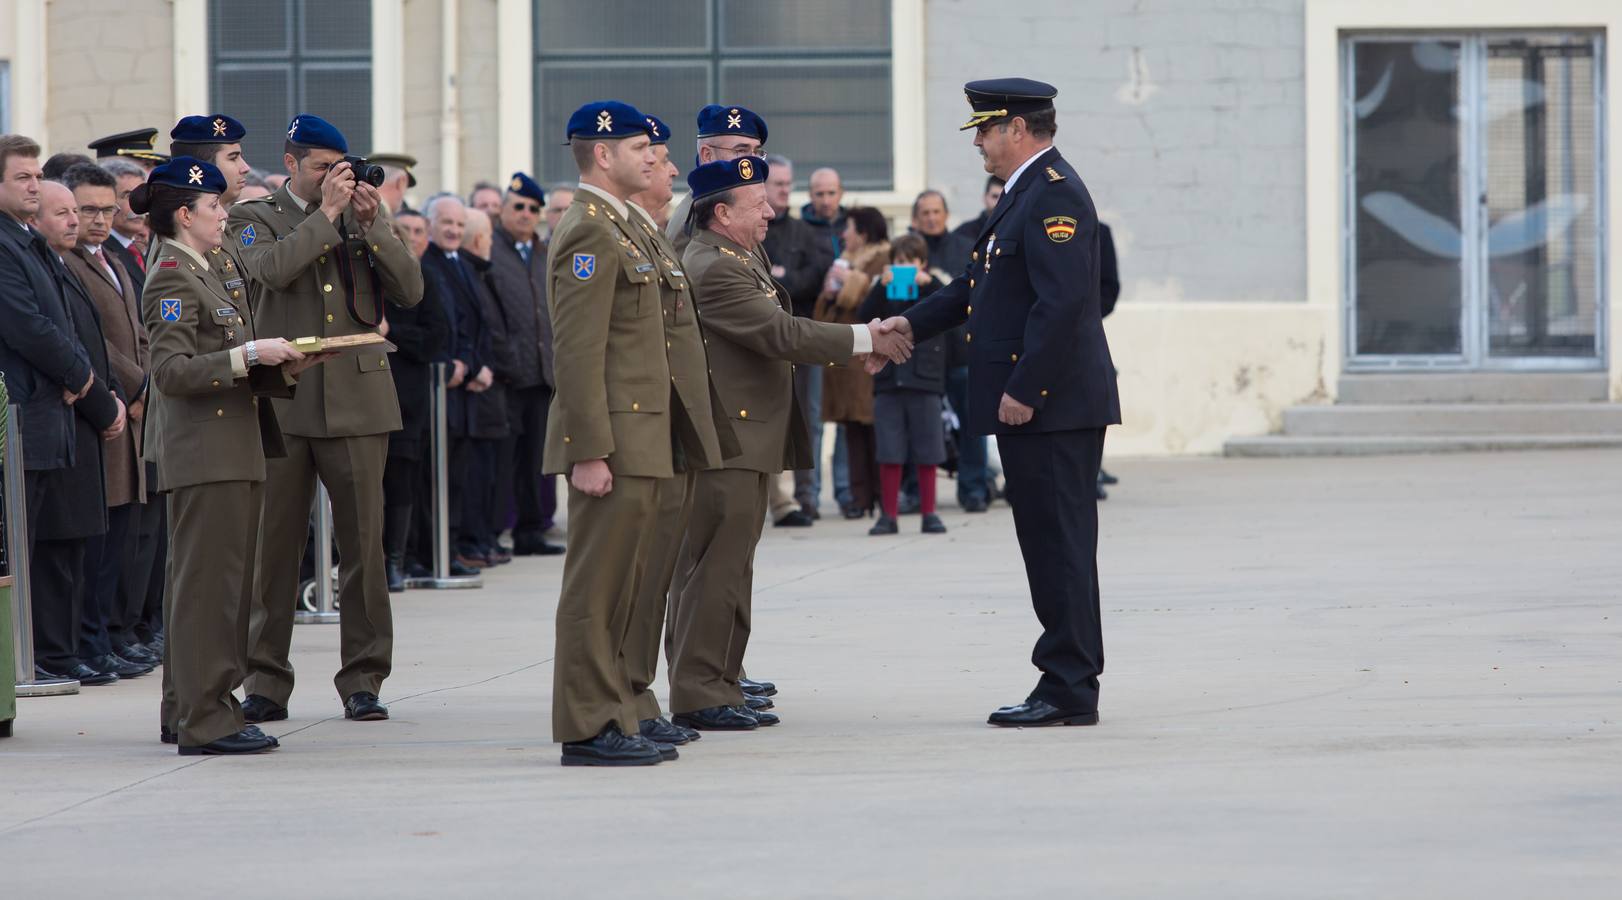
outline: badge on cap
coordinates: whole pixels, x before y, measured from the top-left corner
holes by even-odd
[[[241,233],[240,239],[243,246],[251,246],[256,239],[256,233],[253,225],[248,225]]]
[[[227,132],[227,126],[223,119],[217,117],[213,122],[213,132],[215,136],[225,136]]]
[[[178,322],[181,317],[181,300],[178,298],[165,298],[160,300],[160,315],[163,320],[169,322]]]
[[[1075,233],[1077,224],[1076,219],[1066,216],[1057,216],[1044,219],[1043,223],[1046,234],[1052,242],[1061,243],[1069,241]]]
[[[612,130],[612,118],[608,111],[604,110],[598,114],[596,127],[598,132],[606,132]]]
[[[740,111],[737,108],[731,109],[727,117],[727,127],[730,129],[741,129],[742,125],[742,117]]]
[[[740,176],[743,180],[747,181],[753,178],[753,165],[749,159],[745,158],[738,161],[738,171]]]
[[[516,192],[522,190],[523,186],[523,182],[519,177],[515,176],[512,180],[510,185],[510,189]]]
[[[203,170],[198,166],[191,166],[188,172],[188,183],[197,184],[201,185],[203,182]]]
[[[573,255],[572,263],[573,273],[578,280],[588,280],[593,276],[595,269],[595,254],[578,253]]]

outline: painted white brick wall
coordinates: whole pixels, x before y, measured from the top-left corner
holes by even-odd
[[[1058,87],[1059,148],[1083,177],[1104,220],[1113,227],[1121,259],[1124,301],[1303,301],[1305,290],[1303,0],[1022,0],[1018,3],[987,3],[982,0],[929,0],[926,9],[927,168],[930,185],[946,192],[955,221],[975,216],[985,175],[969,133],[955,130],[968,116],[961,84],[979,78],[1024,75]]]

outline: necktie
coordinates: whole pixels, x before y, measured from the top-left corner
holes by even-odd
[[[144,254],[135,249],[133,244],[130,248],[136,261],[138,267],[144,274],[147,270],[147,266]]]
[[[527,266],[531,260],[531,246],[530,242],[521,242],[515,245],[518,252]]]

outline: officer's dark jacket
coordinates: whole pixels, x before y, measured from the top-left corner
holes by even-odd
[[[969,265],[959,278],[907,313],[917,340],[927,339],[966,321],[970,373],[964,426],[974,434],[1009,434],[1099,428],[1121,422],[1113,366],[1101,322],[1097,217],[1091,198],[1077,173],[1053,147],[1032,161],[1015,184],[1010,184],[976,240]],[[996,416],[1003,393],[1035,409],[1035,416],[1023,426],[1003,425]]]
[[[1111,230],[1109,225],[1099,222],[1100,246],[1100,295],[1101,317],[1108,317],[1114,310],[1121,291],[1116,252]]]
[[[76,418],[73,426],[74,456],[71,466],[46,474],[45,493],[50,499],[38,513],[35,537],[44,540],[78,539],[104,534],[107,528],[102,432],[116,421],[118,413],[116,396],[123,397],[110,365],[100,318],[89,292],[52,253],[49,261],[53,276],[60,284],[76,336],[91,363],[96,378],[88,394],[72,406]]]
[[[789,293],[794,316],[811,317],[822,286],[823,277],[834,258],[832,245],[804,221],[786,215],[770,221],[762,246],[771,260],[785,269],[785,275],[778,280]]]
[[[550,324],[545,293],[545,249],[537,238],[531,240],[531,262],[527,264],[517,250],[514,238],[498,224],[493,231],[490,266],[487,279],[505,323],[512,363],[509,383],[515,388],[528,388],[551,383],[550,366]]]
[[[874,377],[874,393],[879,394],[905,390],[942,394],[945,390],[948,335],[942,334],[917,343],[911,356],[905,363],[887,366]],[[887,285],[876,279],[858,312],[858,318],[868,322],[875,318],[886,319],[903,314],[941,288],[940,275],[934,272],[935,279],[926,285],[919,285],[919,299],[910,301],[899,301],[887,299]]]
[[[4,374],[12,403],[19,405],[19,424],[26,470],[39,471],[63,468],[73,463],[74,410],[62,401],[62,390],[79,391],[92,371],[85,348],[79,344],[58,283],[47,262],[54,259],[41,234],[0,213],[0,326],[0,374]]]

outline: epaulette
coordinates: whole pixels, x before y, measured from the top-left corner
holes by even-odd
[[[274,199],[274,194],[258,197],[245,199],[237,201],[232,205],[254,203],[271,203]]]
[[[1054,168],[1050,166],[1046,167],[1047,176],[1050,183],[1066,181],[1065,177]]]
[[[180,266],[178,260],[172,257],[165,257],[160,259],[157,265],[158,269],[176,269]]]

